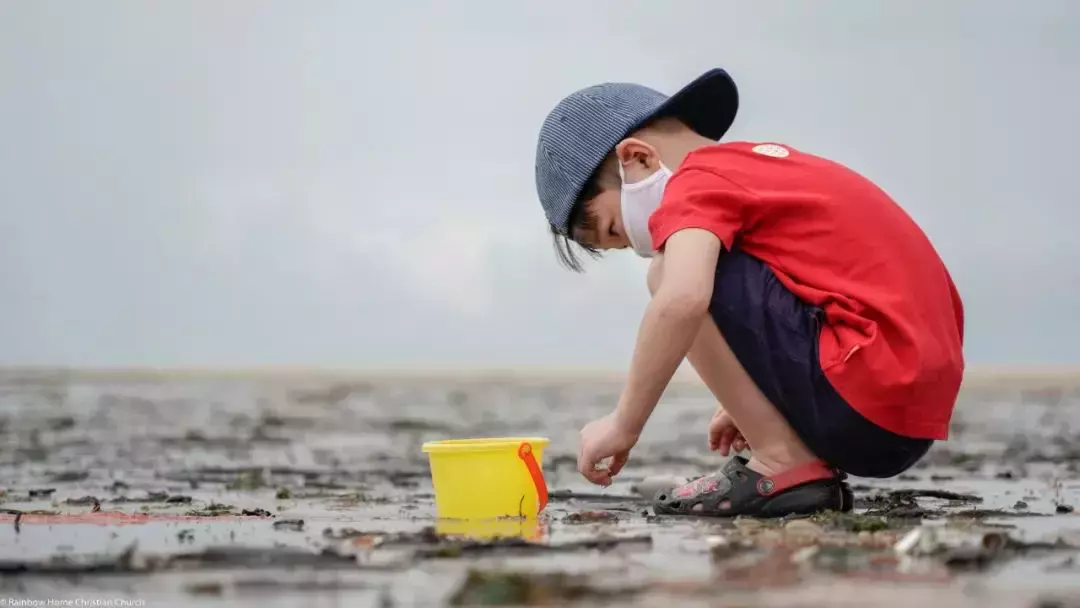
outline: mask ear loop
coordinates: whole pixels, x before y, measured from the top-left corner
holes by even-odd
[[[617,166],[621,182],[622,189],[628,191],[635,191],[647,187],[664,178],[665,174],[669,173],[663,163],[659,161],[659,168],[648,176],[640,181],[632,183],[627,183],[625,174],[624,165],[621,159],[617,158]]]

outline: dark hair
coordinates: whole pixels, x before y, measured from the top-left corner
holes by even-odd
[[[588,256],[596,259],[602,256],[600,251],[574,239],[575,228],[583,230],[592,230],[596,228],[597,217],[586,204],[606,189],[603,183],[608,176],[604,174],[604,169],[611,163],[618,163],[613,149],[592,174],[583,187],[571,210],[565,233],[557,225],[550,226],[556,252],[563,265],[576,272],[584,272],[580,257],[574,252],[575,248],[582,250]],[[632,136],[635,131],[647,128],[656,128],[662,131],[673,132],[687,127],[686,123],[670,112],[657,115],[634,127],[627,136]]]
[[[597,168],[586,182],[572,208],[569,217],[565,234],[558,226],[550,225],[554,246],[560,262],[569,269],[576,272],[584,272],[581,258],[575,250],[579,248],[581,252],[594,259],[602,258],[602,253],[595,248],[574,239],[575,229],[587,231],[596,229],[598,219],[586,203],[596,197],[605,189],[601,183],[604,179],[603,170],[611,158],[610,154]]]

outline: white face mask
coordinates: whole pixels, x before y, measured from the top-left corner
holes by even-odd
[[[648,219],[658,207],[662,199],[665,187],[673,172],[661,163],[660,169],[641,181],[631,184],[627,184],[621,161],[617,166],[622,181],[621,196],[621,207],[623,227],[634,251],[641,257],[652,257],[654,253],[648,226]]]

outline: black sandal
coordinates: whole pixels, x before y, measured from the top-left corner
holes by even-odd
[[[659,492],[654,500],[654,511],[659,515],[683,515],[723,517],[747,516],[765,518],[781,517],[789,515],[806,515],[828,510],[847,512],[853,508],[852,491],[845,481],[846,475],[819,461],[798,467],[777,475],[766,477],[747,468],[745,458],[734,456],[717,474],[701,477],[673,490]]]

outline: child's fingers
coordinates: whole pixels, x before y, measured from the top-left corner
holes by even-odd
[[[730,452],[732,444],[735,439],[738,432],[733,426],[728,426],[721,431],[721,436],[718,450],[722,456],[728,456]]]
[[[708,442],[710,450],[715,451],[719,449],[721,440],[725,431],[725,427],[715,424],[711,424],[709,428],[708,437]]]
[[[584,446],[579,448],[578,465],[579,472],[587,479],[591,482],[598,485],[606,486],[611,484],[610,471],[608,467],[602,466],[603,459],[599,459],[584,451]]]
[[[745,439],[740,434],[732,443],[732,450],[738,454],[746,449],[747,443]]]
[[[709,449],[712,451],[717,451],[721,449],[721,443],[725,435],[734,425],[732,419],[723,410],[719,410],[710,421],[708,429],[708,437]]]
[[[592,483],[598,485],[607,486],[612,484],[610,472],[608,469],[594,469],[592,470],[582,470],[581,473]]]
[[[717,451],[719,448],[722,435],[722,431],[718,429],[714,430],[710,428],[708,440],[709,448],[712,451]]]
[[[614,456],[609,467],[609,473],[610,477],[613,477],[619,473],[628,461],[629,452],[622,452],[624,453],[619,453]]]

